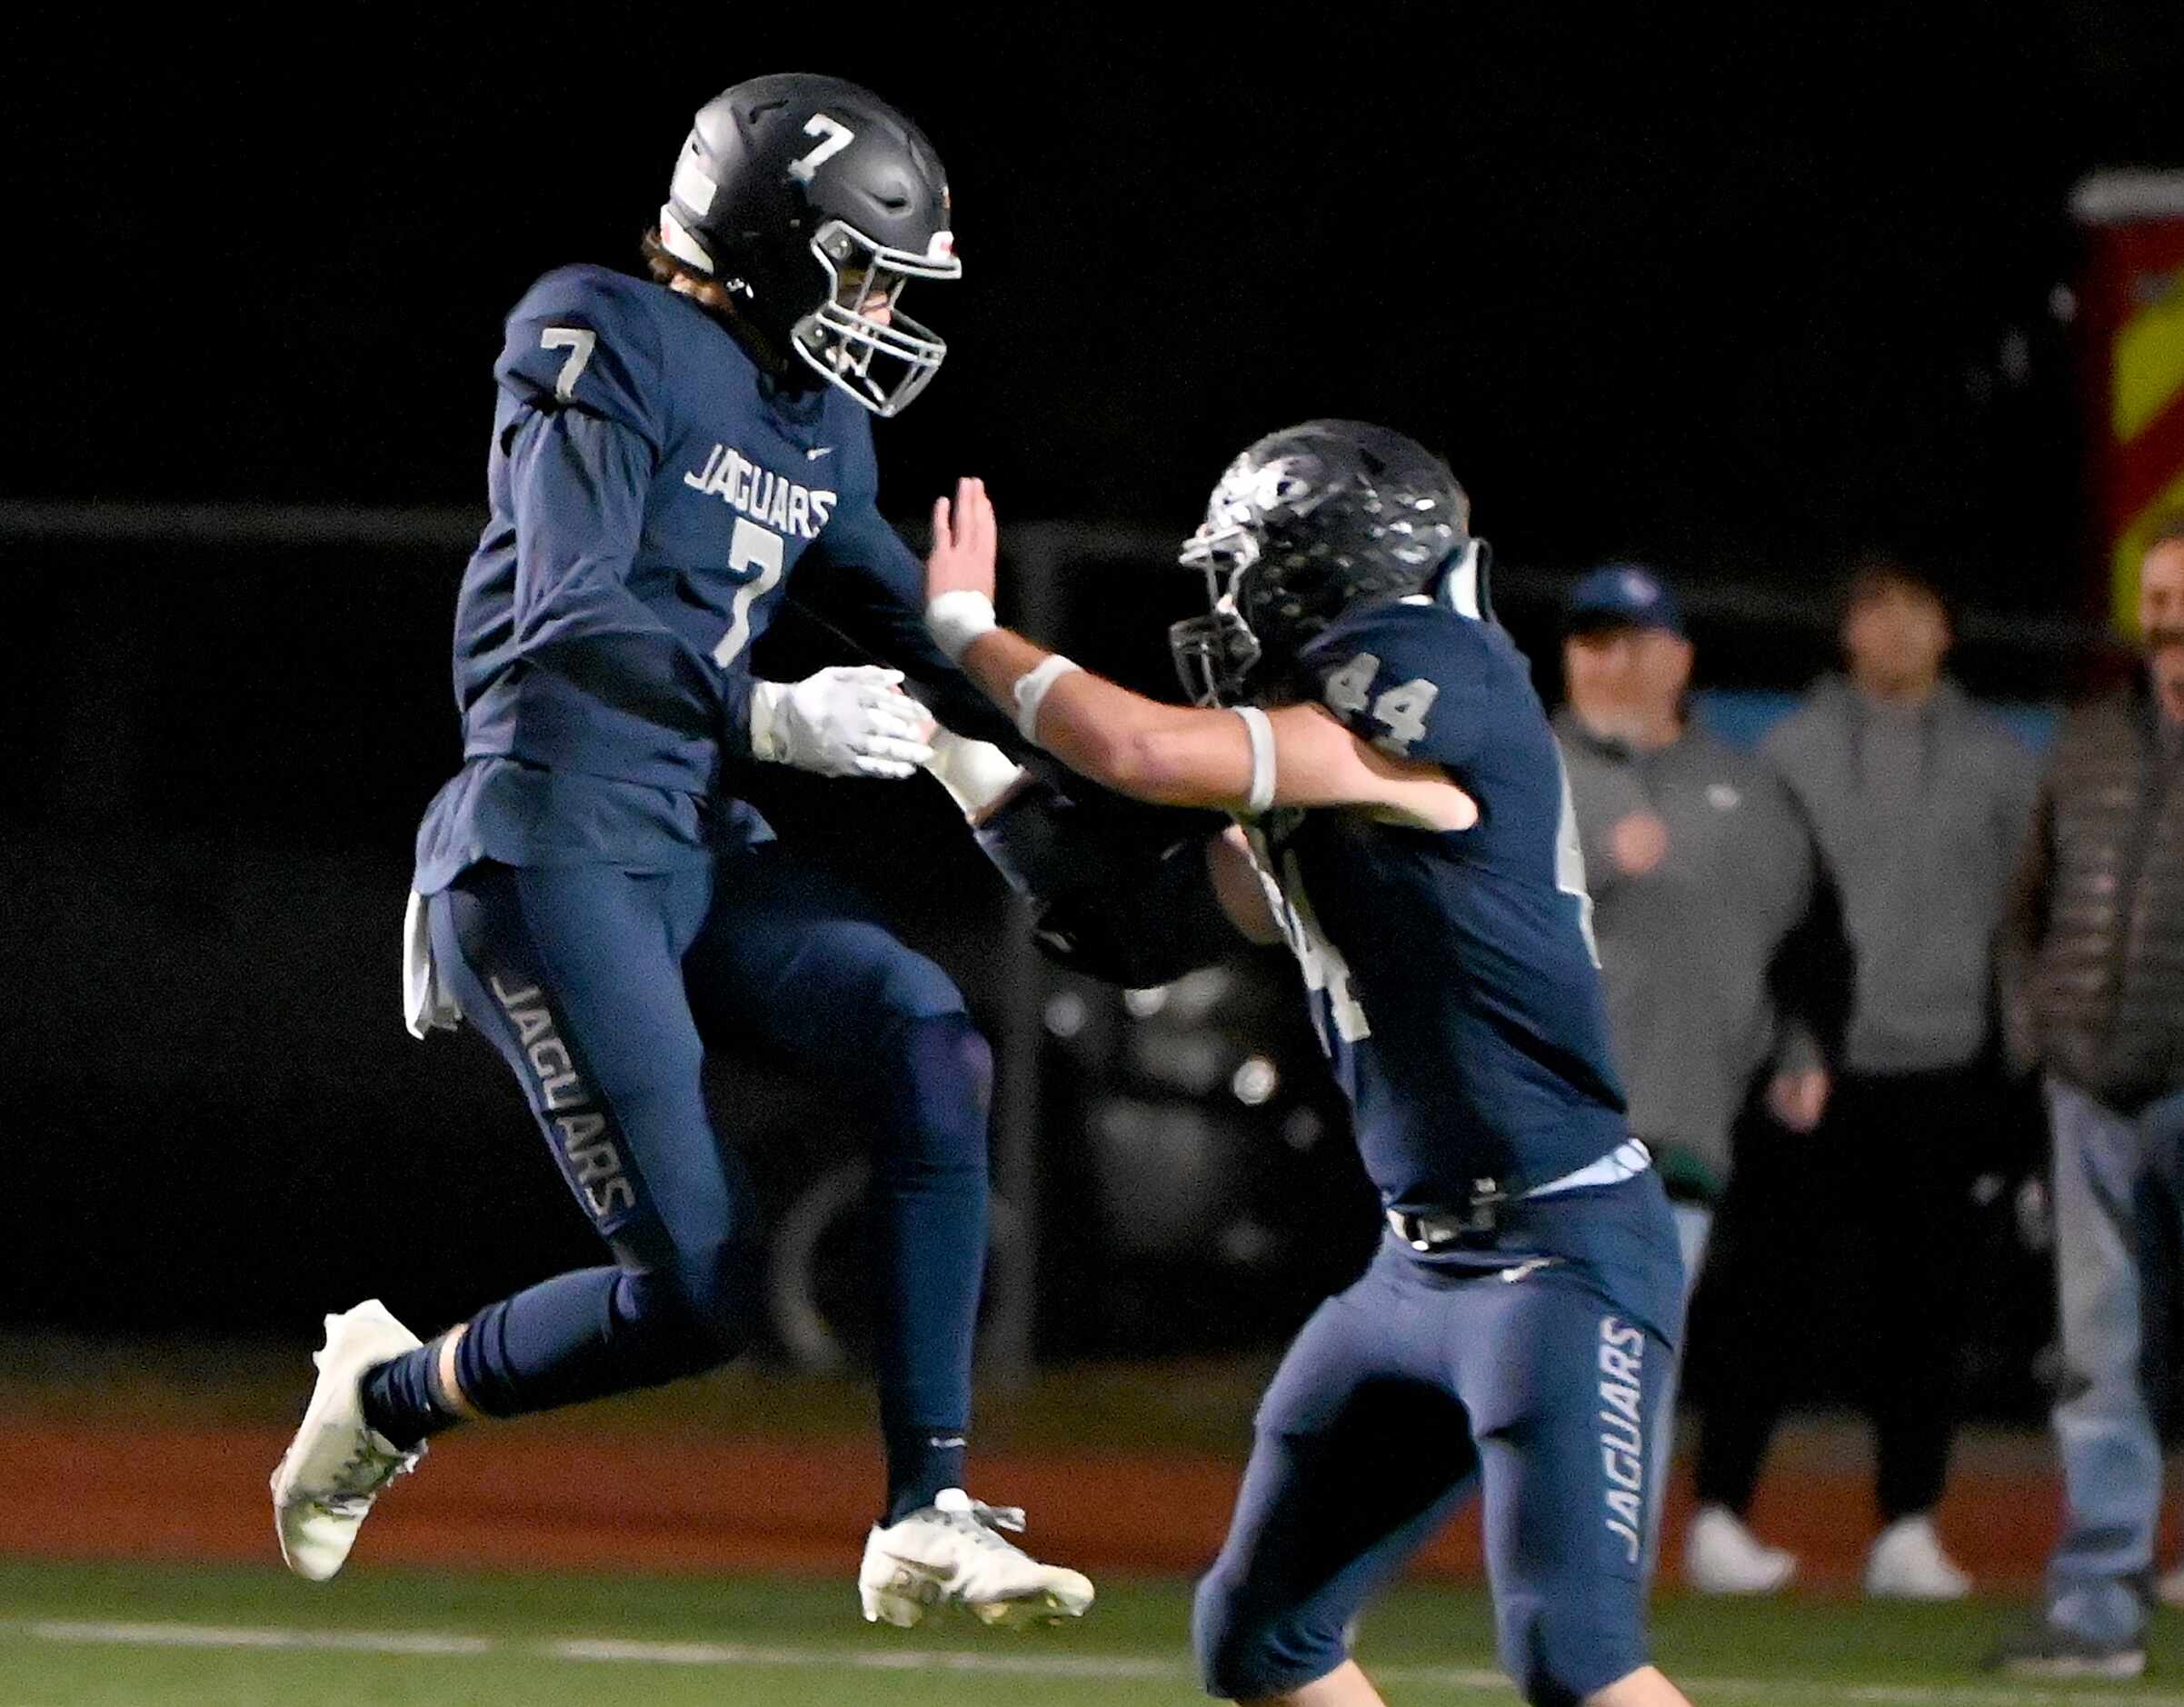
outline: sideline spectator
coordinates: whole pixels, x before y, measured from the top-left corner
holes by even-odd
[[[1694,658],[1673,594],[1650,571],[1621,564],[1593,572],[1574,588],[1567,606],[1564,664],[1569,703],[1555,721],[1568,766],[1604,973],[1611,1034],[1634,1133],[1650,1146],[1672,1198],[1690,1287],[1704,1263],[1713,1209],[1731,1174],[1732,1132],[1756,1103],[1794,1132],[1813,1129],[1830,1093],[1820,1044],[1840,1042],[1850,980],[1840,930],[1810,833],[1790,794],[1761,761],[1717,739],[1690,718],[1685,702]],[[1765,1592],[1787,1582],[1795,1560],[1755,1538],[1734,1512],[1717,1507],[1700,1513],[1686,1545],[1686,1577],[1709,1592]]]
[[[2023,837],[2038,775],[2030,754],[1941,670],[1953,634],[1945,604],[1932,584],[1899,563],[1873,560],[1850,577],[1841,632],[1849,674],[1823,679],[1761,747],[1802,804],[1839,886],[1856,960],[1856,992],[1840,1078],[1818,1143],[1804,1160],[1805,1185],[1833,1205],[1828,1238],[1845,1273],[1887,1278],[1853,1289],[1877,1456],[1876,1500],[1882,1526],[1865,1563],[1865,1592],[1891,1599],[1954,1600],[1970,1592],[1970,1578],[1945,1554],[1933,1523],[1960,1411],[1958,1379],[1967,1307],[1965,1257],[1975,1243],[1973,1182],[1992,1166],[2001,1086],[1995,1064],[1992,947],[2011,860]],[[1780,1407],[1741,1406],[1712,1431],[1729,1499],[1749,1498]]]
[[[2012,1061],[2042,1073],[2049,1107],[2063,1374],[2052,1416],[2067,1496],[2063,1532],[2049,1562],[2043,1619],[2037,1629],[1996,1649],[1989,1662],[2021,1675],[2129,1677],[2142,1672],[2164,1462],[2146,1376],[2166,1362],[2165,1347],[2146,1327],[2169,1278],[2148,1254],[2160,1244],[2159,1222],[2179,1223],[2184,1156],[2184,514],[2159,531],[2142,558],[2137,611],[2145,665],[2128,687],[2072,712],[2063,724],[2011,885],[2000,942],[2003,1013]]]

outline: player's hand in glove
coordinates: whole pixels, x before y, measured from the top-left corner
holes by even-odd
[[[933,755],[929,738],[934,724],[922,706],[896,689],[903,677],[899,671],[867,665],[829,667],[794,684],[759,682],[754,684],[751,714],[753,756],[825,775],[907,778]]]

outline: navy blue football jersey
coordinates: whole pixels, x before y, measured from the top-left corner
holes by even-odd
[[[736,767],[749,762],[750,648],[773,621],[786,587],[921,685],[938,716],[964,734],[1014,743],[1009,724],[941,654],[923,628],[923,568],[881,516],[869,414],[833,386],[785,390],[763,376],[723,324],[691,299],[655,284],[596,266],[553,271],[533,286],[506,320],[488,474],[491,516],[463,579],[454,624],[454,688],[464,723],[465,769],[435,800],[419,836],[418,888],[430,893],[479,857],[519,864],[610,862],[653,869],[705,857],[707,848],[767,834],[755,812],[733,799]]]
[[[1321,1040],[1353,1107],[1361,1157],[1386,1203],[1410,1209],[1461,1207],[1483,1181],[1519,1193],[1593,1163],[1625,1141],[1621,1093],[1612,1067],[1575,822],[1557,747],[1522,655],[1501,628],[1423,597],[1353,611],[1314,640],[1301,655],[1302,675],[1351,731],[1390,754],[1435,762],[1478,803],[1481,818],[1470,830],[1442,833],[1396,824],[1365,810],[1278,809],[1245,827],[1307,983]]]

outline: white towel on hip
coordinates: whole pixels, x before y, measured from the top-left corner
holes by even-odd
[[[455,1030],[463,1017],[460,1006],[433,962],[426,901],[414,890],[409,894],[404,923],[403,960],[403,1000],[405,1026],[414,1037],[424,1039],[432,1029]]]

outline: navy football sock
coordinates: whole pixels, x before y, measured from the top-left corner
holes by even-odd
[[[919,1426],[888,1432],[885,1442],[889,1477],[889,1495],[884,1522],[890,1525],[932,1503],[941,1489],[964,1486],[966,1443],[962,1431]]]
[[[990,1051],[966,1014],[960,1011],[909,1020],[893,1040],[893,1098],[875,1167],[875,1226],[882,1317],[878,1357],[883,1432],[887,1457],[889,1522],[930,1503],[941,1488],[963,1485],[963,1438],[969,1420],[972,1353],[985,1255],[987,1186],[986,1113],[992,1070]]]
[[[367,1371],[361,1386],[362,1408],[366,1423],[397,1448],[404,1451],[465,1419],[445,1397],[437,1370],[443,1336]]]

